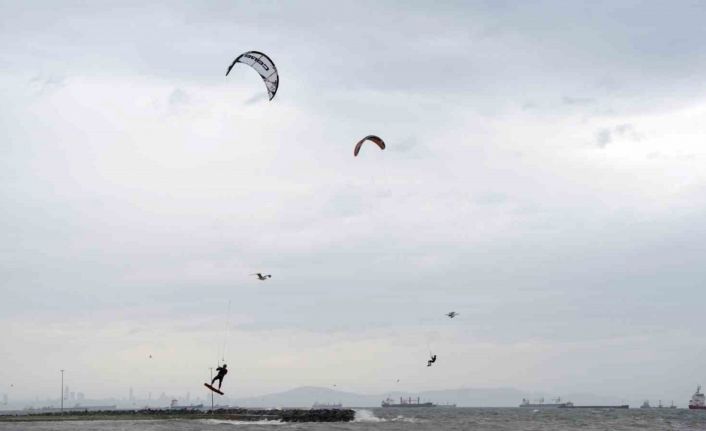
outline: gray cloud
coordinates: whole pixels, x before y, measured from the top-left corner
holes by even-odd
[[[563,103],[567,105],[577,105],[579,106],[588,105],[592,104],[596,102],[595,100],[591,98],[581,97],[574,97],[566,96],[562,97],[562,103]]]
[[[35,76],[29,80],[29,85],[40,95],[48,93],[59,89],[65,86],[66,82],[66,77],[60,76],[55,76],[51,75],[46,77],[40,76]]]
[[[268,95],[264,92],[259,92],[261,93],[256,93],[254,94],[243,102],[246,105],[251,105],[262,102],[268,100]]]
[[[612,139],[612,131],[609,129],[603,129],[599,130],[596,136],[596,140],[598,147],[603,148],[604,148],[609,144],[611,143]]]
[[[600,129],[596,134],[596,145],[600,148],[604,148],[610,144],[616,139],[624,138],[633,141],[638,141],[642,138],[640,135],[631,124],[622,124],[608,128]]]
[[[180,105],[189,104],[190,99],[187,93],[179,88],[175,88],[170,94],[168,98],[168,102],[170,106],[174,107],[178,107]]]
[[[491,205],[503,203],[508,200],[508,196],[503,193],[487,193],[480,196],[475,199],[476,202],[485,205]]]
[[[78,359],[86,387],[108,391],[128,380],[151,348],[174,360],[162,372],[136,372],[161,387],[180,387],[181,378],[196,381],[216,357],[228,301],[232,300],[233,344],[248,346],[246,388],[258,392],[274,374],[282,386],[316,381],[321,371],[309,369],[313,356],[327,357],[326,377],[368,376],[357,383],[363,391],[378,384],[380,358],[414,358],[431,338],[454,357],[439,384],[544,384],[554,378],[555,355],[572,355],[566,385],[601,392],[626,390],[586,375],[582,370],[626,353],[617,346],[625,339],[645,356],[667,349],[680,355],[658,355],[648,364],[633,360],[629,368],[649,382],[694,380],[693,345],[703,345],[699,304],[704,302],[703,170],[697,163],[679,163],[678,155],[699,155],[703,132],[698,123],[684,123],[684,111],[704,105],[704,7],[624,1],[580,4],[545,1],[531,4],[508,2],[474,3],[291,3],[234,2],[146,4],[4,2],[0,28],[0,126],[3,130],[0,193],[0,314],[16,348],[0,359],[0,378]],[[271,53],[282,75],[280,93],[269,103],[259,77],[244,66],[223,77],[232,57],[251,48]],[[386,140],[389,149],[351,156],[353,143],[370,132]],[[440,317],[451,308],[461,312],[463,326],[451,329]],[[469,360],[485,370],[486,377],[468,376]],[[259,270],[274,274],[265,284],[248,275]],[[582,151],[587,136],[604,151]],[[293,368],[304,370],[293,377],[283,373]],[[411,359],[407,375],[418,373]],[[97,359],[106,369],[91,371]]]

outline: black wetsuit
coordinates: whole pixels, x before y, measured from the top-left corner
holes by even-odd
[[[426,366],[430,367],[436,360],[436,355],[433,355],[429,361],[428,359],[428,365]]]
[[[212,379],[211,385],[213,385],[216,380],[220,381],[219,382],[218,389],[220,389],[222,384],[222,381],[225,376],[228,372],[228,370],[224,367],[217,367],[216,369],[218,372],[216,376]]]

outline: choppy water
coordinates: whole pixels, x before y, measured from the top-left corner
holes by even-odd
[[[356,421],[349,423],[293,424],[274,422],[241,422],[214,420],[113,421],[13,423],[0,423],[0,430],[60,431],[199,431],[256,430],[260,431],[277,430],[345,430],[362,431],[385,430],[443,430],[514,431],[564,431],[568,430],[635,431],[693,430],[706,431],[706,411],[698,411],[661,409],[643,410],[638,409],[622,410],[568,410],[558,409],[534,411],[530,409],[486,409],[476,408],[432,409],[356,409]]]

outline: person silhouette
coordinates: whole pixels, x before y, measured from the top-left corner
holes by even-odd
[[[212,386],[217,379],[219,382],[218,389],[220,390],[222,383],[223,379],[228,372],[227,368],[227,364],[223,364],[223,366],[219,367],[216,368],[217,372],[217,374],[212,380],[211,384]]]

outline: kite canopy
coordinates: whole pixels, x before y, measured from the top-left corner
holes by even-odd
[[[271,59],[263,53],[256,51],[249,51],[238,56],[228,68],[226,75],[227,76],[236,63],[242,63],[250,66],[258,72],[262,78],[267,88],[269,96],[269,100],[273,99],[277,91],[279,83],[279,79],[277,70]]]
[[[377,136],[373,135],[369,135],[359,141],[356,145],[354,151],[354,156],[357,156],[363,144],[366,140],[372,142],[376,144],[380,147],[381,151],[385,149],[385,144],[383,140]]]

